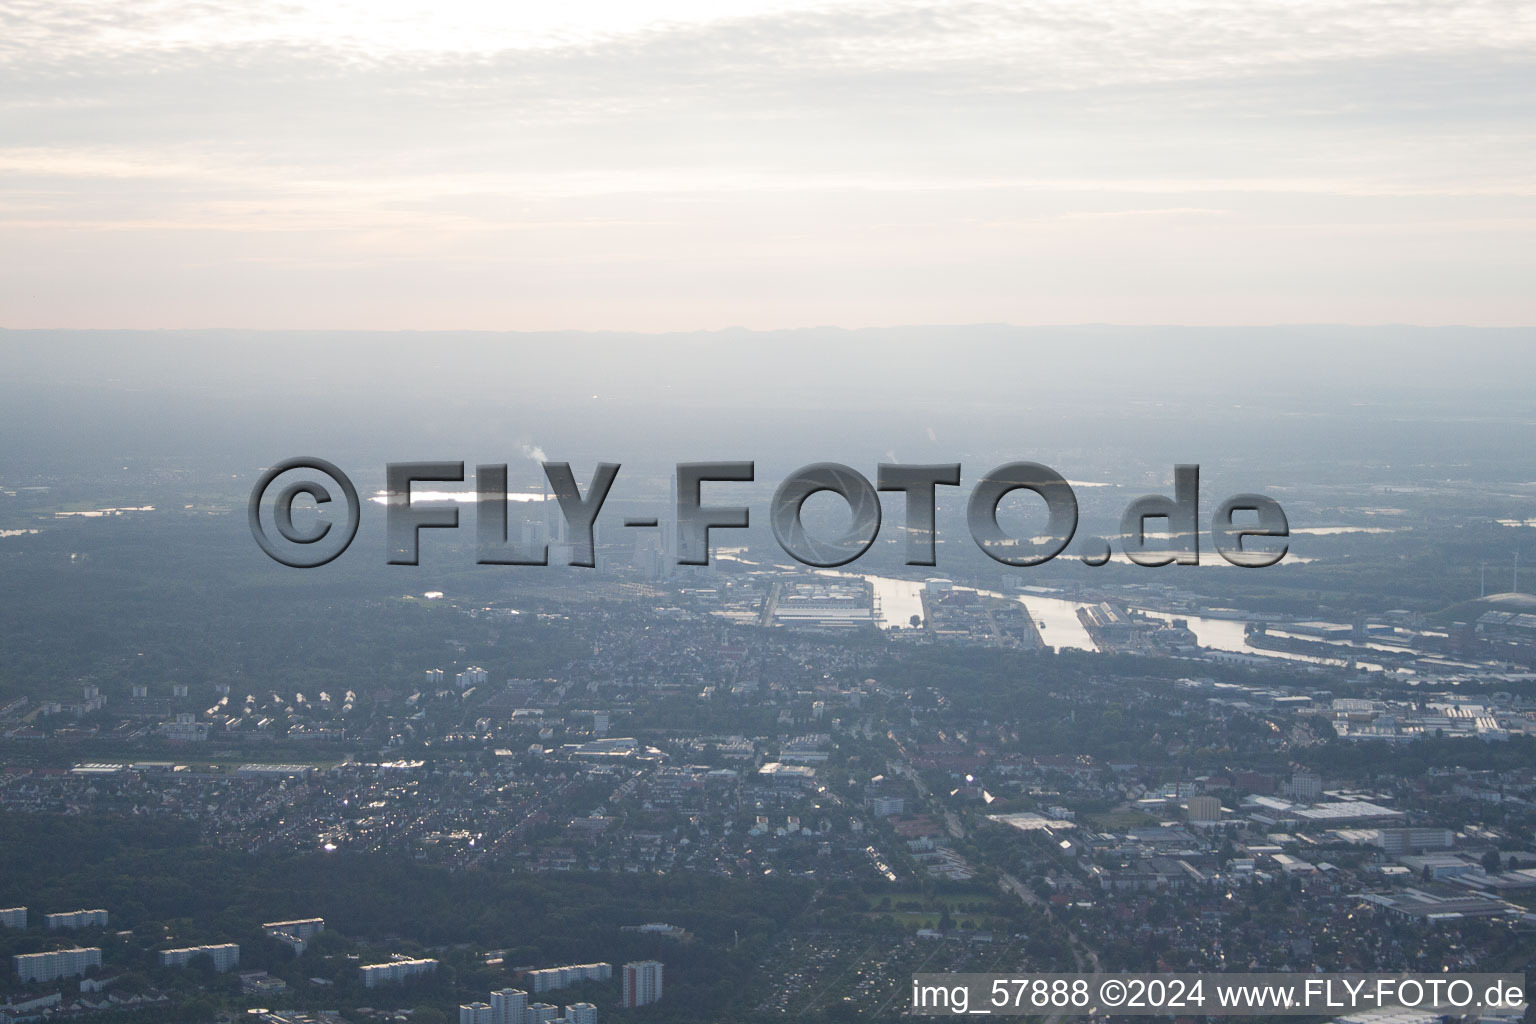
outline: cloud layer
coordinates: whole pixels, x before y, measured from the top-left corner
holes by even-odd
[[[0,325],[670,329],[918,322],[1384,322],[1532,324],[1536,216],[1536,15],[1529,4],[1412,2],[904,4],[584,5],[531,19],[497,5],[165,3],[21,2],[0,5],[0,242],[10,265],[0,279]]]

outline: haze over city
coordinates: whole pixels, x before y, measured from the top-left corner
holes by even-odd
[[[1536,67],[1536,7],[1497,0],[1115,0],[565,3],[0,1],[0,1024],[842,1024],[989,1010],[1049,1024],[1134,1010],[1203,1021],[1237,991],[1251,1021],[1318,984],[1349,1000],[1304,1006],[1326,1024],[1532,1024],[1525,988],[1536,950]],[[1469,1006],[1358,997],[1415,980],[1501,995]]]

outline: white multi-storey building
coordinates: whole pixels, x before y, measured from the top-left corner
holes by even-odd
[[[623,967],[623,988],[622,1005],[627,1008],[633,1008],[655,1002],[661,998],[663,986],[663,963],[654,960],[627,963]]]
[[[1220,800],[1216,797],[1207,795],[1191,796],[1186,804],[1189,820],[1196,822],[1216,822],[1221,820],[1222,811]]]
[[[240,949],[237,943],[222,943],[163,950],[159,952],[159,962],[161,966],[185,966],[198,956],[206,954],[212,959],[215,969],[220,972],[224,972],[238,965]]]
[[[559,1014],[559,1007],[552,1004],[537,1002],[528,1006],[524,1015],[524,1024],[545,1024],[558,1018]]]
[[[108,912],[104,909],[97,909],[83,910],[45,915],[45,927],[51,930],[77,929],[95,926],[105,927],[108,922]]]
[[[492,1011],[491,1024],[524,1024],[528,995],[526,991],[509,987],[491,993],[490,1000]]]
[[[1396,855],[1412,853],[1422,850],[1448,850],[1454,848],[1454,834],[1450,829],[1422,827],[1418,828],[1387,828],[1379,830],[1376,843],[1387,853]]]
[[[43,982],[84,975],[88,969],[101,965],[102,950],[98,947],[66,949],[40,953],[17,955],[13,959],[18,976],[22,982]]]
[[[594,1004],[583,1002],[574,1004],[568,1004],[565,1008],[565,1019],[568,1024],[597,1024],[597,1009]]]
[[[28,907],[20,907],[0,909],[0,926],[11,928],[26,929],[27,923]]]
[[[360,966],[359,971],[366,988],[372,988],[382,984],[400,982],[417,975],[435,972],[439,963],[436,959],[426,958],[417,959],[400,957],[392,962]]]
[[[262,923],[261,927],[267,935],[274,936],[279,932],[289,934],[301,939],[308,940],[323,931],[325,927],[324,918],[317,917],[313,918]]]
[[[324,931],[325,923],[323,918],[314,918],[262,923],[263,932],[268,936],[288,946],[298,956],[302,956],[310,939]]]
[[[492,1008],[489,1004],[481,1002],[476,1002],[468,1004],[461,1004],[459,1008],[459,1024],[492,1024]]]
[[[1286,787],[1288,794],[1298,801],[1306,803],[1316,802],[1323,795],[1323,785],[1321,777],[1314,772],[1298,771],[1293,774],[1290,784]]]
[[[570,965],[535,970],[528,972],[529,985],[534,993],[540,993],[573,985],[586,981],[608,981],[612,976],[612,964],[604,962],[590,964]]]

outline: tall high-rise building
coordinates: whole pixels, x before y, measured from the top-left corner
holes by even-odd
[[[490,998],[492,1024],[525,1024],[525,1017],[528,995],[526,991],[513,988],[505,988],[491,993]]]
[[[568,1024],[597,1024],[597,1009],[594,1004],[583,1002],[565,1005],[565,1019]]]
[[[524,1015],[524,1024],[545,1024],[556,1019],[559,1015],[559,1006],[542,1002],[537,1002],[528,1006]]]
[[[661,998],[663,989],[663,964],[659,961],[641,961],[628,963],[623,966],[623,986],[622,1005],[628,1009],[649,1004],[657,1001]]]

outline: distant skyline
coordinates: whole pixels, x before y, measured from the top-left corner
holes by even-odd
[[[1413,324],[1534,325],[1536,312],[1536,7],[1515,2],[1309,0],[1259,5],[1220,0],[920,4],[759,1],[509,5],[392,0],[325,4],[0,0],[0,327],[585,330],[657,331],[942,323]]]

